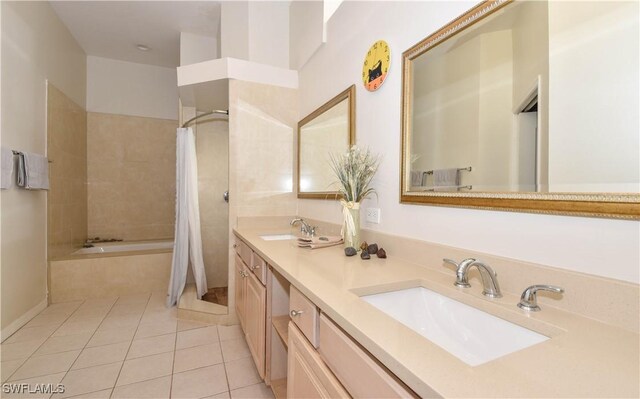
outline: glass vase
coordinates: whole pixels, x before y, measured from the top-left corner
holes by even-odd
[[[348,213],[353,221],[353,230],[347,219],[346,212],[345,213],[345,219],[343,222],[343,228],[344,248],[352,247],[359,251],[360,241],[360,208],[359,203],[355,203],[352,207],[347,208]]]

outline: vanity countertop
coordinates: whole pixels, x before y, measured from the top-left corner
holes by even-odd
[[[324,312],[420,396],[465,397],[640,397],[640,337],[637,333],[547,306],[542,311],[528,314],[516,307],[519,297],[507,293],[500,299],[488,299],[482,296],[479,287],[464,289],[453,287],[454,273],[450,269],[437,270],[442,265],[422,265],[398,259],[391,253],[387,259],[373,257],[366,262],[358,256],[345,257],[342,245],[314,250],[298,248],[293,240],[267,241],[260,238],[261,234],[274,233],[273,229],[236,228],[235,233]],[[420,335],[362,300],[358,295],[422,286],[550,337],[547,341],[474,367],[470,366]]]

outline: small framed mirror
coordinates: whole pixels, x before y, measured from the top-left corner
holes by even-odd
[[[298,198],[317,199],[337,199],[336,179],[330,166],[329,160],[331,154],[345,153],[355,142],[355,85],[352,85],[304,118],[298,124]]]
[[[401,203],[407,203],[544,213],[634,219],[640,219],[640,119],[638,85],[640,74],[638,37],[640,8],[637,2],[585,2],[493,0],[481,3],[403,53]]]

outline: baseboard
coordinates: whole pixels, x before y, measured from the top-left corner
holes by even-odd
[[[38,314],[48,306],[48,302],[46,297],[44,300],[17,319],[6,327],[0,331],[0,342],[3,342],[27,323]]]

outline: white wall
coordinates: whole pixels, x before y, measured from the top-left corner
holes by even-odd
[[[221,12],[221,57],[231,57],[283,68],[289,68],[289,2],[283,1],[227,1],[222,3]]]
[[[325,36],[324,6],[322,1],[293,1],[290,5],[290,20],[289,24],[290,36],[290,47],[289,52],[290,64],[290,68],[298,70],[307,62],[319,47],[323,44]]]
[[[186,32],[181,32],[180,37],[180,65],[182,66],[218,58],[218,45],[219,39],[215,37],[204,36]]]
[[[1,145],[8,148],[46,154],[46,83],[47,79],[79,105],[85,107],[86,79],[86,58],[84,52],[58,18],[47,2],[1,2],[2,104]],[[3,338],[22,323],[27,321],[31,311],[40,307],[46,299],[47,281],[47,264],[46,243],[47,231],[46,192],[14,189],[0,191],[1,202],[1,238],[0,249],[2,286],[0,292],[2,311],[1,325]]]
[[[600,219],[530,214],[399,204],[399,171],[401,104],[401,53],[475,4],[474,2],[344,2],[329,21],[328,40],[300,70],[299,111],[300,117],[308,114],[351,84],[356,83],[356,139],[359,145],[368,146],[374,151],[383,154],[384,160],[372,185],[378,190],[379,200],[367,200],[363,207],[377,206],[381,208],[381,224],[376,225],[363,222],[363,227],[403,236],[539,263],[550,266],[635,282],[640,282],[640,230],[638,222]],[[368,47],[378,39],[385,39],[391,47],[392,62],[388,78],[383,86],[375,93],[365,91],[360,81],[362,63]],[[340,206],[335,201],[298,200],[299,215],[340,223]]]
[[[178,103],[177,74],[175,69],[128,62],[92,56],[88,56],[87,61],[87,111],[94,112],[178,120]]]

